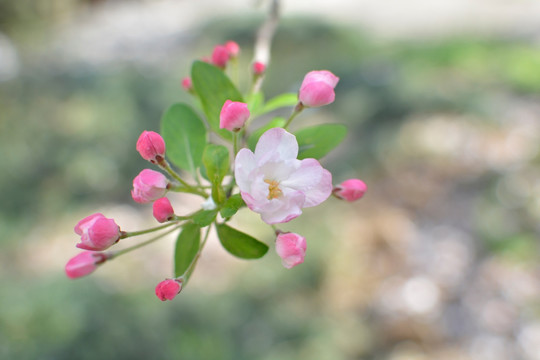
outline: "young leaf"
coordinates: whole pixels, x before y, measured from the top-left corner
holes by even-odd
[[[193,220],[194,223],[201,227],[205,227],[211,224],[215,219],[217,215],[217,210],[203,210],[198,212],[198,213],[194,215]]]
[[[277,96],[271,99],[263,105],[264,106],[257,111],[252,115],[253,117],[265,114],[276,109],[284,107],[290,107],[295,106],[298,102],[298,97],[297,93],[286,93]]]
[[[220,211],[221,216],[224,218],[229,218],[233,216],[239,209],[246,205],[240,194],[235,194],[228,198],[227,200]]]
[[[201,165],[203,151],[207,141],[206,129],[204,124],[198,115],[188,106],[184,104],[179,103],[173,105],[166,111],[161,120],[161,133],[166,143],[167,150],[166,154],[168,159],[177,166],[182,169],[195,174],[196,168]]]
[[[259,139],[262,134],[271,128],[282,127],[285,125],[286,121],[284,118],[280,117],[276,117],[267,123],[267,124],[256,130],[249,136],[248,141],[248,146],[253,152]]]
[[[219,117],[222,107],[226,100],[237,101],[243,102],[241,94],[222,70],[210,64],[200,61],[195,61],[192,66],[191,75],[193,86],[199,96],[204,111],[211,129],[226,139],[231,139],[232,135],[229,131],[219,128]]]
[[[322,124],[297,131],[295,134],[299,145],[299,152],[298,159],[311,158],[319,159],[323,157],[340,143],[345,137],[347,130],[344,125],[336,124]]]
[[[257,113],[262,107],[264,103],[264,97],[263,93],[259,91],[260,92],[253,93],[248,96],[247,99],[248,108],[251,114],[257,114]]]
[[[205,147],[202,160],[205,167],[208,178],[212,183],[220,184],[223,179],[227,174],[229,170],[229,151],[226,147],[222,145],[209,144]]]
[[[196,256],[200,245],[200,226],[191,223],[184,226],[176,241],[175,256],[175,276],[177,277],[184,274]]]
[[[232,228],[224,224],[217,224],[216,226],[219,239],[224,248],[233,255],[245,259],[254,259],[262,257],[268,250],[268,246],[261,242],[246,234]]]

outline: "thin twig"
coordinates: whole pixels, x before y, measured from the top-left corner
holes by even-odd
[[[254,49],[254,56],[253,63],[260,62],[264,64],[268,67],[270,60],[270,53],[272,40],[279,21],[279,16],[280,4],[279,0],[271,0],[270,9],[267,19],[262,25],[257,34]],[[253,93],[258,92],[261,88],[264,76],[261,76],[256,82],[253,87]]]

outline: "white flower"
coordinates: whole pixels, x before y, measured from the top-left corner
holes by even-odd
[[[246,148],[240,150],[236,156],[235,165],[235,177],[243,199],[251,210],[260,214],[263,221],[269,224],[283,223],[292,220],[302,213],[302,208],[315,206],[326,200],[332,192],[332,177],[329,171],[323,168],[316,159],[297,159],[298,151],[298,143],[295,136],[280,128],[274,128],[267,131],[260,137],[254,153]]]

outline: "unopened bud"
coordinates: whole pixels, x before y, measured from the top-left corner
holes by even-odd
[[[367,190],[367,186],[362,180],[356,179],[350,179],[343,182],[337,186],[333,190],[333,195],[340,199],[345,200],[350,202],[355,201],[363,197]]]
[[[305,238],[298,234],[289,232],[285,233],[280,232],[277,236],[275,245],[277,254],[281,257],[283,266],[288,269],[289,269],[304,262],[304,259],[307,246]]]
[[[170,202],[165,196],[154,201],[153,206],[153,215],[158,222],[162,223],[172,219],[174,216],[174,211],[172,206]]]
[[[84,251],[75,256],[68,261],[65,267],[65,271],[67,276],[72,279],[83,277],[90,274],[96,270],[97,266],[107,260],[107,255],[103,253],[98,253],[90,251]]]
[[[182,281],[173,279],[166,279],[158,284],[155,289],[156,296],[162,301],[171,300],[175,298],[180,292],[182,288]]]
[[[113,219],[109,219],[100,213],[95,213],[79,221],[74,229],[75,233],[81,236],[81,242],[76,245],[77,247],[85,250],[100,251],[108,248],[119,240],[121,234],[120,229]]]
[[[240,102],[234,102],[230,100],[226,100],[221,110],[220,115],[220,128],[224,128],[230,131],[239,131],[243,127],[245,123],[248,119],[250,115],[247,104]]]
[[[143,131],[138,140],[136,146],[137,151],[139,152],[142,158],[149,161],[153,163],[157,163],[164,158],[166,148],[165,143],[162,137],[158,133],[151,131]]]
[[[168,183],[169,185],[167,178],[162,173],[148,169],[144,169],[133,179],[133,188],[131,192],[133,200],[139,203],[148,203],[163,197],[167,191]]]
[[[332,103],[334,101],[335,97],[334,89],[340,79],[330,72],[325,70],[320,71],[312,71],[305,75],[299,91],[299,100],[304,106],[311,107],[318,107]]]
[[[253,64],[253,71],[254,75],[259,76],[263,75],[264,74],[266,70],[266,65],[263,63],[258,61],[254,63]]]

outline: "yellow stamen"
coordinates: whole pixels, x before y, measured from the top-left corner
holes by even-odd
[[[280,197],[282,195],[282,191],[279,188],[279,182],[278,182],[274,180],[267,180],[269,179],[263,181],[268,184],[269,184],[269,193],[267,198],[270,200],[273,199]]]

